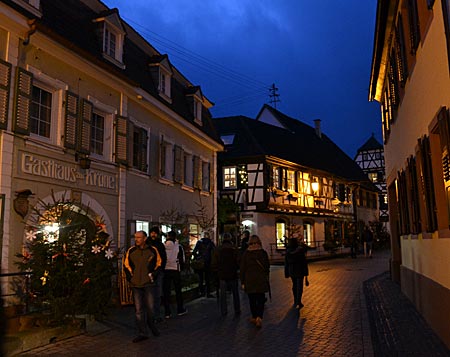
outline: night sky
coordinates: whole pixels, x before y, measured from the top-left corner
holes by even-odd
[[[269,88],[274,84],[278,88],[279,100],[276,104],[277,109],[312,126],[314,119],[322,119],[322,131],[352,158],[360,146],[373,134],[382,143],[380,111],[378,102],[368,102],[368,95],[376,11],[376,0],[186,0],[103,0],[109,8],[119,8],[119,14],[161,53],[167,53],[172,64],[195,85],[200,85],[205,96],[216,105],[211,110],[214,117],[244,115],[254,118],[265,103],[270,103]]]

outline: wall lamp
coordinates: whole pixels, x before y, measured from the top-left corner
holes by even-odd
[[[76,153],[75,156],[75,160],[80,163],[79,164],[82,169],[90,169],[91,162],[90,158],[86,155],[84,155]]]

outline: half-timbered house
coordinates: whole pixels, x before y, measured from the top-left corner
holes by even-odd
[[[260,236],[273,261],[281,259],[285,248],[286,238],[294,236],[302,236],[306,244],[313,249],[323,249],[324,246],[331,249],[350,244],[350,240],[357,238],[358,231],[355,222],[363,223],[376,219],[378,214],[377,201],[377,190],[370,182],[358,165],[321,132],[320,121],[316,121],[315,128],[288,116],[265,104],[255,119],[241,116],[218,118],[213,120],[225,146],[225,151],[219,154],[218,190],[221,199],[228,198],[239,205],[239,214],[236,220],[225,226],[223,230],[238,232],[245,229]]]
[[[388,223],[389,219],[387,197],[384,156],[384,149],[382,143],[381,145],[375,137],[374,134],[358,149],[354,160],[368,176],[373,183],[379,190],[378,200],[380,216],[379,214],[379,219],[388,231]]]

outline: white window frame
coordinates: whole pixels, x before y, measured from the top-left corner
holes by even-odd
[[[159,88],[158,86],[159,93],[162,97],[171,102],[171,73],[162,66],[160,64],[159,69]]]
[[[103,150],[103,154],[101,155],[95,154],[91,152],[89,155],[98,159],[111,162],[113,159],[113,152],[114,136],[113,127],[114,115],[117,114],[117,110],[113,107],[109,105],[103,103],[92,96],[88,95],[87,99],[93,104],[93,112],[103,116],[105,118],[104,127]]]
[[[36,86],[49,92],[52,94],[51,117],[50,130],[50,139],[30,132],[30,137],[46,143],[58,146],[62,146],[62,135],[64,128],[64,120],[58,118],[63,118],[63,100],[65,91],[68,90],[68,85],[60,80],[53,78],[42,72],[38,69],[28,65],[27,70],[33,74],[33,81],[32,86]]]
[[[197,124],[201,125],[202,123],[202,103],[200,99],[196,96],[194,96],[193,101],[193,108],[194,120]]]
[[[125,67],[123,60],[123,49],[125,33],[119,28],[115,25],[107,18],[103,18],[95,20],[96,22],[103,21],[102,41],[103,57],[114,64],[120,68],[124,69]],[[115,34],[116,40],[114,52],[115,52],[113,57],[109,50],[109,38],[108,33]]]

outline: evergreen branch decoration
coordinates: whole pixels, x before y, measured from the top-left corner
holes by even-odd
[[[40,200],[35,208],[32,220],[25,228],[25,238],[22,252],[15,255],[20,260],[16,263],[21,272],[30,272],[30,283],[29,298],[34,309],[48,311],[56,321],[61,321],[68,317],[73,317],[79,314],[101,315],[111,300],[112,290],[112,278],[117,269],[117,252],[113,251],[110,246],[111,242],[102,217],[95,216],[89,207],[82,207],[77,203],[67,200],[64,196],[58,200],[52,192],[52,198],[50,204]]]

